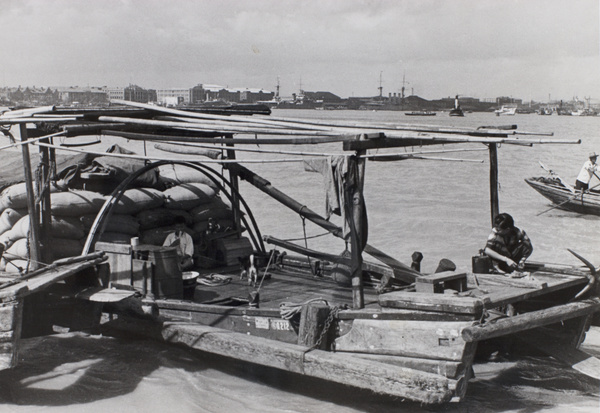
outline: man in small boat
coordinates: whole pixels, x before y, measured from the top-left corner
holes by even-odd
[[[598,155],[595,151],[589,154],[589,159],[583,165],[576,179],[575,188],[584,191],[589,189],[589,183],[591,180],[592,176],[596,175],[596,171],[598,170],[598,165],[596,162]]]
[[[175,231],[169,234],[164,241],[163,246],[172,247],[177,247],[177,253],[179,260],[179,265],[181,270],[184,271],[190,270],[193,266],[194,262],[193,261],[194,247],[192,238],[185,230],[186,225],[184,216],[178,215],[175,219]]]
[[[516,270],[522,270],[524,266],[526,259],[532,254],[533,248],[530,240],[524,231],[515,226],[512,216],[506,213],[501,213],[496,216],[494,220],[494,226],[491,233],[488,238],[484,253],[490,257],[495,268],[503,272],[510,273]]]

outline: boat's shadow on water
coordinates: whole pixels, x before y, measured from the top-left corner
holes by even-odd
[[[160,360],[150,353],[135,351],[135,347],[126,342],[91,336],[65,334],[59,335],[33,338],[22,341],[18,366],[11,370],[0,371],[0,403],[5,404],[40,406],[63,406],[94,402],[98,400],[111,398],[130,393],[136,388],[142,379],[150,374],[160,366]]]

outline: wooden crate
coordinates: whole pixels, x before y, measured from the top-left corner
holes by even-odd
[[[467,287],[467,280],[466,273],[460,272],[446,272],[442,272],[418,277],[416,280],[415,287],[417,292],[440,293],[444,293],[444,289],[451,289],[459,292],[466,291]]]
[[[245,237],[238,238],[225,238],[216,240],[216,258],[227,266],[239,265],[239,258],[247,257],[254,252],[253,248],[249,239]]]
[[[110,273],[109,282],[114,284],[131,285],[132,279],[132,246],[128,244],[120,244],[98,241],[95,245],[95,251],[104,251],[108,257],[107,261],[110,267]]]

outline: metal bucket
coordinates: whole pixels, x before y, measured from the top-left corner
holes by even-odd
[[[490,273],[492,268],[492,262],[490,256],[481,255],[477,256],[472,256],[472,269],[473,273],[478,273],[483,274]]]

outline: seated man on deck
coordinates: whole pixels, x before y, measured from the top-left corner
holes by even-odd
[[[494,226],[491,233],[488,238],[484,251],[492,260],[494,267],[503,272],[510,273],[517,269],[522,270],[526,259],[531,255],[533,248],[530,240],[524,231],[514,226],[514,221],[511,215],[505,213],[501,213],[496,216],[494,220]]]
[[[162,246],[171,247],[176,247],[179,260],[179,266],[182,271],[190,270],[193,266],[193,262],[194,246],[192,237],[184,230],[185,226],[185,218],[179,214],[175,219],[175,231],[169,234],[165,240]]]
[[[583,191],[589,189],[589,183],[593,175],[596,175],[596,170],[597,172],[599,166],[596,162],[598,155],[595,151],[589,154],[589,159],[583,165],[576,179],[575,188]]]

